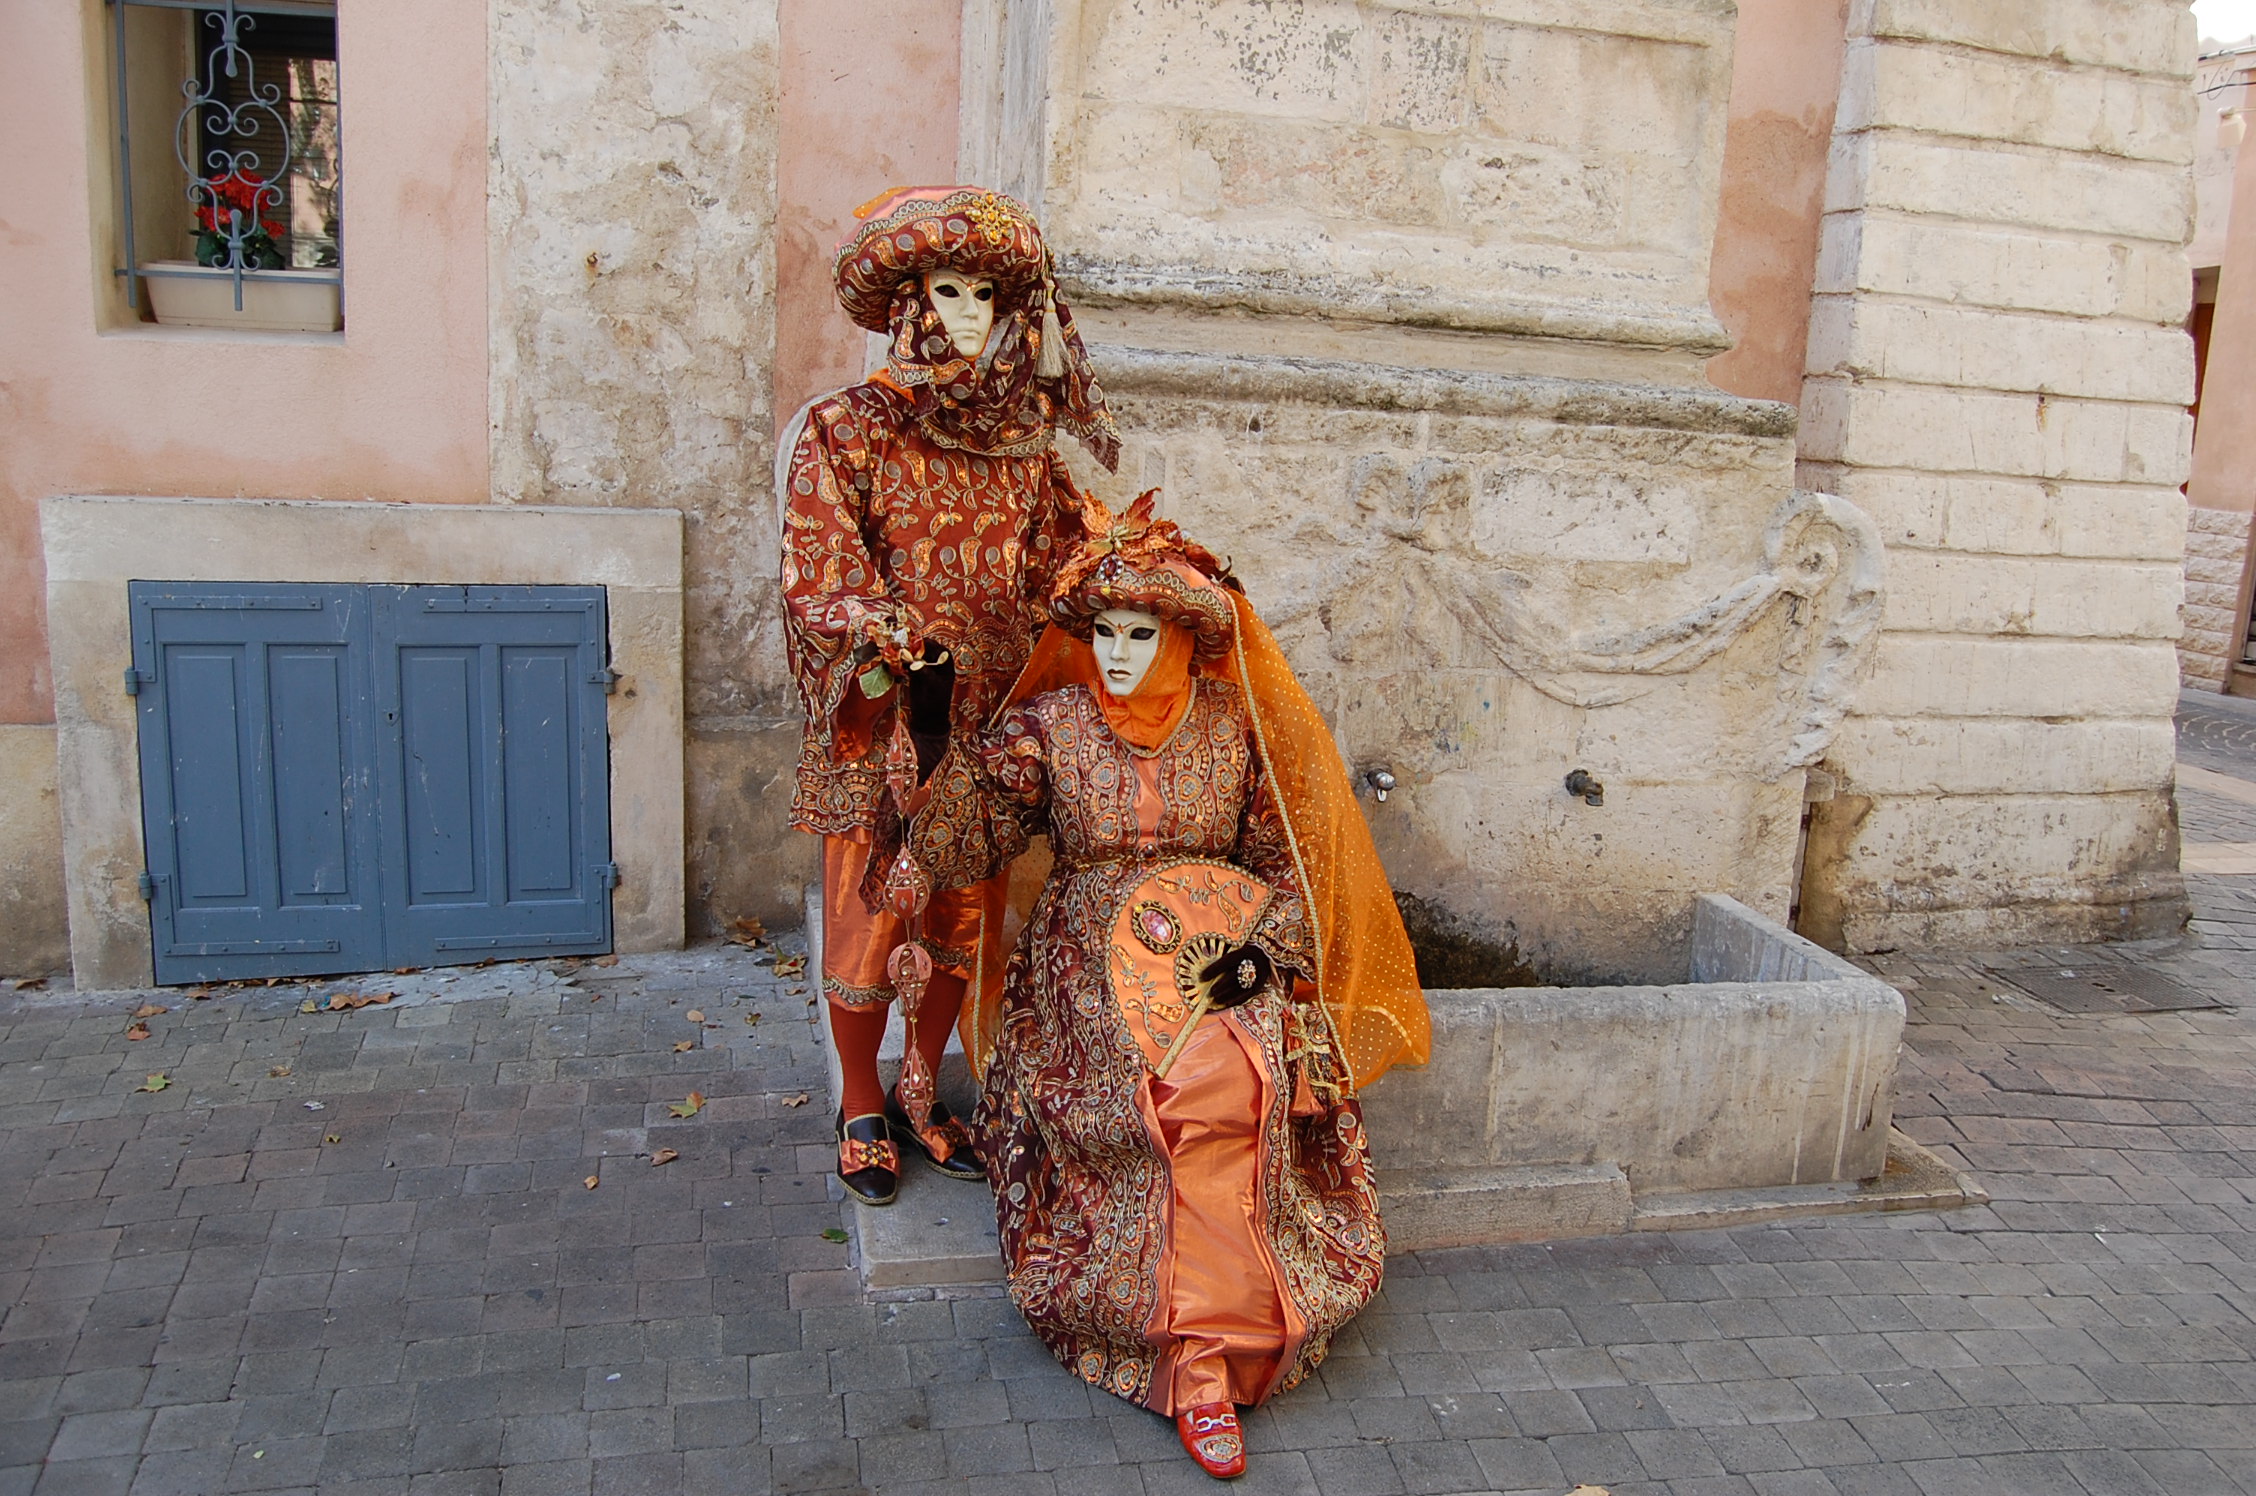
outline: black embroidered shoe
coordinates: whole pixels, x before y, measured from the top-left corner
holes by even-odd
[[[892,1204],[898,1194],[899,1154],[888,1134],[886,1118],[872,1114],[847,1120],[840,1111],[835,1124],[839,1153],[837,1175],[850,1196],[864,1205],[881,1206]]]
[[[956,1180],[984,1180],[985,1174],[965,1127],[947,1111],[945,1105],[935,1098],[928,1126],[920,1132],[911,1126],[907,1113],[898,1099],[897,1089],[887,1091],[884,1118],[892,1139],[918,1153],[935,1173]]]

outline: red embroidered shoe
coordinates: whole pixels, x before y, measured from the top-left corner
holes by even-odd
[[[1233,1479],[1246,1471],[1245,1447],[1241,1428],[1234,1407],[1225,1401],[1195,1407],[1179,1415],[1176,1421],[1180,1438],[1187,1451],[1206,1473],[1217,1479]]]

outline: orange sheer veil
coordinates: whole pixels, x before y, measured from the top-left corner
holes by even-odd
[[[1330,730],[1250,602],[1233,588],[1218,588],[1235,611],[1235,632],[1226,654],[1197,662],[1192,673],[1235,680],[1243,691],[1258,752],[1286,826],[1317,937],[1316,985],[1321,1004],[1331,1019],[1351,1082],[1358,1090],[1396,1064],[1423,1064],[1430,1053],[1430,1024],[1412,953],[1394,898]],[[1054,624],[1046,630],[1002,709],[1070,682],[1095,678],[1090,644]],[[998,970],[962,1009],[962,1037],[976,1073],[984,1074],[1000,1012],[1001,974]]]

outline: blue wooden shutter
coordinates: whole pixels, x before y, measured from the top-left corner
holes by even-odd
[[[377,902],[375,818],[370,807],[373,731],[368,705],[366,606],[359,588],[292,584],[139,584],[130,585],[140,758],[155,970],[160,983],[368,969],[384,961],[383,925]]]
[[[600,587],[377,587],[374,598],[376,694],[387,735],[378,777],[385,783],[382,861],[389,960],[397,966],[533,955],[600,952],[609,949],[611,864],[608,811],[606,622]]]

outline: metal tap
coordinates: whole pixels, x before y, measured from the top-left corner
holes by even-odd
[[[1397,778],[1385,767],[1375,767],[1365,772],[1364,779],[1374,792],[1376,800],[1380,803],[1386,803],[1389,793],[1397,786]]]
[[[1588,806],[1599,807],[1604,804],[1604,785],[1586,770],[1579,768],[1567,775],[1565,782],[1566,791],[1573,796],[1580,797]]]

